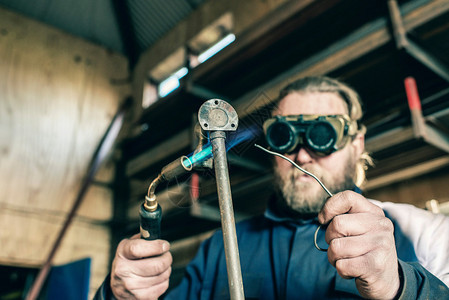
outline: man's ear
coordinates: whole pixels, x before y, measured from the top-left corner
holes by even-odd
[[[364,134],[360,133],[358,133],[355,137],[351,143],[353,150],[354,157],[358,160],[362,154],[365,150],[365,143]]]

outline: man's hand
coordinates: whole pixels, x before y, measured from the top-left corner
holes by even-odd
[[[122,240],[118,246],[112,266],[111,279],[111,286],[113,293],[117,299],[156,299],[166,291],[168,287],[171,270],[172,257],[169,251],[169,243],[162,240],[147,241],[139,238],[140,234],[136,234],[130,239]]]
[[[328,252],[328,261],[336,268],[339,275],[345,279],[355,278],[357,288],[362,297],[376,299],[392,299],[398,294],[400,286],[399,268],[393,232],[393,224],[384,214],[382,209],[375,205],[359,194],[350,191],[346,191],[337,194],[328,199],[318,216],[319,223],[328,224],[325,237],[326,241],[329,245]]]

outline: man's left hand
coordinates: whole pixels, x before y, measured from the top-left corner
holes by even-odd
[[[394,228],[392,222],[386,218],[382,209],[375,205],[359,194],[349,191],[344,191],[328,199],[318,216],[319,223],[328,224],[325,237],[326,241],[329,245],[328,252],[328,261],[336,268],[339,275],[346,279],[355,278],[357,288],[362,297],[374,299],[393,299],[399,292],[400,285],[399,268],[393,232]]]

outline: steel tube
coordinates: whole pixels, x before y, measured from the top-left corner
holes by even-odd
[[[230,294],[230,298],[234,300],[244,300],[244,295],[243,284],[240,263],[234,216],[229,176],[227,162],[225,142],[226,135],[224,131],[212,131],[210,136],[213,152],[214,164],[216,177],[217,189],[220,210],[224,244],[227,269],[229,288]]]

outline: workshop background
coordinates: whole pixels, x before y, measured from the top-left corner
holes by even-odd
[[[107,274],[118,241],[139,231],[138,210],[149,184],[166,164],[193,151],[197,142],[194,133],[197,110],[206,99],[217,98],[226,100],[237,109],[241,132],[249,132],[248,138],[228,152],[229,166],[235,213],[238,220],[262,213],[272,190],[269,157],[251,145],[261,143],[260,122],[267,114],[265,107],[276,98],[280,88],[292,80],[308,75],[329,75],[349,83],[362,95],[366,115],[364,121],[368,128],[366,145],[377,166],[367,171],[368,182],[362,187],[366,196],[384,201],[408,203],[437,212],[449,214],[449,0],[295,0],[145,0],[52,0],[26,1],[0,0],[0,299],[22,299],[30,289],[40,268],[46,263],[53,249],[52,269],[40,296],[43,300],[51,294],[51,280],[59,267],[83,262],[82,270],[72,282],[84,283],[90,299]],[[163,210],[162,238],[171,241],[174,260],[171,286],[176,285],[201,241],[220,225],[214,176],[212,170],[204,169],[180,177],[158,187],[157,195]],[[404,82],[405,78],[414,78],[423,110],[409,108]],[[99,148],[111,124],[122,128],[96,173],[96,168],[103,157]],[[55,247],[60,232],[63,243]]]

